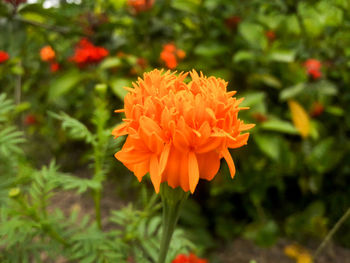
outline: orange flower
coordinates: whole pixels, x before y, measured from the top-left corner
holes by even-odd
[[[48,46],[43,47],[40,51],[40,56],[43,62],[44,61],[50,61],[54,60],[56,55],[54,50],[53,50],[51,46],[48,45]]]
[[[304,65],[306,69],[308,75],[312,77],[314,80],[318,79],[322,77],[322,73],[321,70],[322,64],[319,60],[315,59],[309,59],[305,61]]]
[[[177,67],[178,63],[177,58],[180,59],[181,59],[185,58],[186,54],[185,51],[176,48],[176,46],[172,43],[170,43],[163,46],[163,49],[160,55],[161,60],[163,60],[164,61],[166,66],[170,69],[174,69]]]
[[[209,262],[205,259],[202,259],[198,258],[195,254],[191,253],[190,254],[189,256],[183,254],[179,254],[172,262],[173,263],[207,263]]]
[[[123,135],[128,135],[122,150],[116,153],[115,157],[119,160],[129,169],[133,172],[140,182],[144,175],[149,172],[155,191],[159,192],[160,183],[165,182],[173,188],[180,187],[186,192],[190,190],[193,193],[200,179],[212,180],[220,168],[220,159],[223,158],[227,161],[232,179],[235,174],[235,167],[228,148],[237,148],[246,144],[250,133],[241,134],[241,132],[252,128],[253,124],[244,124],[238,117],[238,112],[243,109],[238,107],[243,99],[238,100],[234,97],[235,91],[227,92],[227,82],[221,79],[213,77],[208,78],[194,71],[190,72],[191,80],[187,85],[184,80],[188,74],[181,73],[177,76],[169,71],[165,72],[156,69],[148,73],[144,73],[143,79],[139,78],[137,82],[133,84],[133,89],[125,88],[130,91],[124,98],[125,109],[115,111],[118,112],[125,112],[126,117],[123,123],[114,129],[112,133],[116,138]]]
[[[153,5],[155,1],[153,0],[128,0],[128,4],[133,10],[133,12],[137,14],[138,13],[146,11],[152,8]]]
[[[0,64],[6,62],[10,57],[8,53],[4,51],[0,50]]]
[[[56,62],[52,62],[50,65],[50,69],[52,73],[53,73],[57,72],[60,68],[60,67],[59,63]]]

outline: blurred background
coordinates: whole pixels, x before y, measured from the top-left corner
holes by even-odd
[[[71,179],[60,183],[64,190],[77,190],[78,194],[63,194],[57,189],[48,207],[51,212],[58,206],[65,214],[74,203],[82,214],[91,214],[94,204],[89,193],[99,193],[102,198],[102,218],[110,215],[111,209],[123,207],[130,203],[139,208],[148,202],[153,190],[148,178],[144,184],[139,184],[134,176],[114,158],[113,154],[121,147],[123,140],[112,141],[109,131],[121,121],[121,114],[114,114],[113,110],[123,108],[124,86],[128,86],[145,72],[157,68],[185,71],[192,69],[227,80],[229,90],[237,90],[236,96],[245,98],[243,105],[251,109],[240,113],[240,119],[256,125],[246,146],[231,152],[238,170],[234,180],[230,178],[227,165],[223,162],[219,173],[212,182],[201,181],[195,193],[187,203],[180,220],[180,225],[196,248],[192,248],[216,262],[295,262],[281,257],[286,253],[284,246],[295,242],[312,250],[316,248],[336,222],[344,215],[350,205],[350,114],[350,2],[346,0],[249,0],[108,0],[104,1],[78,0],[37,1],[31,0],[0,0],[0,201],[1,206],[0,249],[5,251],[4,262],[49,262],[42,255],[43,247],[33,248],[27,254],[39,253],[40,261],[16,261],[5,257],[14,248],[26,250],[26,244],[36,239],[36,234],[23,226],[26,216],[14,209],[13,198],[22,195],[30,211],[38,210],[31,188],[37,170],[45,164],[45,169],[69,173]],[[336,247],[350,248],[350,220],[346,220],[332,239]],[[334,250],[339,253],[330,253],[328,260],[318,262],[349,262],[349,250]],[[273,247],[269,251],[276,256],[265,261],[270,255],[261,256],[261,247]],[[110,226],[102,220],[102,225],[107,231]]]

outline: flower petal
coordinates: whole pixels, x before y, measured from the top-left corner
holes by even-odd
[[[196,154],[200,173],[200,177],[201,179],[212,180],[217,173],[220,167],[220,158],[221,160],[219,153],[216,151],[212,151],[202,154]]]
[[[167,164],[170,151],[171,147],[171,146],[170,142],[169,144],[166,144],[160,156],[159,166],[160,172],[161,175],[164,171],[164,168],[165,170]]]
[[[155,189],[155,192],[158,193],[159,193],[160,184],[161,182],[161,178],[159,170],[159,166],[158,159],[156,155],[152,155],[150,159],[150,175],[152,183]]]
[[[128,127],[128,123],[122,123],[112,130],[112,134],[114,137],[115,138],[128,134],[127,127]]]
[[[199,179],[199,169],[197,159],[195,153],[191,151],[190,153],[189,151],[188,162],[188,173],[190,189],[191,193],[193,193],[198,183]]]
[[[232,178],[234,178],[235,172],[236,171],[234,163],[231,155],[227,148],[224,148],[221,152],[227,163],[230,171],[231,177]]]

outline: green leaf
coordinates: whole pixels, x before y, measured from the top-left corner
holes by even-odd
[[[201,4],[201,0],[177,0],[175,1],[171,1],[171,7],[178,10],[191,13],[197,13],[199,5]]]
[[[122,63],[121,59],[116,57],[110,57],[112,58],[107,58],[101,63],[99,67],[102,69],[106,69],[120,66]]]
[[[275,120],[270,120],[265,122],[260,125],[260,128],[264,130],[274,131],[283,133],[292,134],[299,134],[298,130],[296,129],[292,123],[285,121],[277,119],[273,119]]]
[[[338,94],[338,91],[336,85],[329,81],[325,80],[323,80],[314,85],[314,87],[319,94],[329,96],[334,96]]]
[[[122,78],[116,78],[111,80],[110,85],[114,94],[118,97],[123,101],[124,100],[124,96],[129,92],[123,88],[126,87],[130,87],[131,83],[131,81],[130,79]]]
[[[330,170],[340,161],[342,156],[343,156],[343,152],[336,149],[335,148],[335,139],[332,137],[325,139],[318,143],[313,149],[310,155],[308,156],[307,161],[311,167],[320,173],[324,173]]]
[[[259,82],[264,84],[270,87],[274,88],[278,88],[278,89],[282,87],[282,82],[281,84],[280,80],[273,76],[269,74],[253,74],[249,77],[249,81],[253,82],[254,83],[259,83]]]
[[[65,73],[52,81],[48,92],[48,99],[49,101],[53,101],[67,93],[86,77],[86,75],[78,70],[72,70]]]
[[[237,63],[243,61],[247,61],[252,60],[256,58],[256,56],[254,52],[249,50],[241,50],[237,52],[236,52],[233,57],[233,62]]]
[[[240,105],[240,106],[245,107],[251,107],[264,102],[266,96],[264,92],[248,92],[250,93],[245,93],[242,95],[244,98],[243,102]]]
[[[78,120],[70,116],[63,112],[59,114],[53,113],[54,112],[49,112],[49,116],[50,115],[55,118],[62,121],[62,125],[63,129],[68,131],[70,136],[74,139],[82,139],[87,143],[95,144],[95,139],[94,135],[90,132],[86,126]]]
[[[264,246],[270,246],[275,244],[277,240],[279,231],[278,226],[273,220],[269,220],[269,221],[262,223],[253,223],[247,226],[244,232],[243,236],[248,239],[253,240],[257,245]]]
[[[262,50],[266,48],[268,43],[264,33],[264,29],[261,25],[248,22],[241,22],[239,26],[239,31],[240,33],[243,37],[251,46]]]
[[[273,50],[269,55],[269,60],[273,61],[289,63],[289,62],[293,62],[295,59],[295,51],[293,50]]]
[[[279,96],[280,100],[284,101],[289,99],[293,98],[303,91],[305,91],[304,90],[306,86],[304,83],[300,83],[300,84],[286,88],[281,91]]]
[[[226,45],[222,45],[215,42],[205,42],[201,44],[200,44],[195,48],[194,53],[199,56],[210,57],[212,57],[220,55],[225,53],[229,50],[228,49]]]
[[[279,137],[275,135],[269,134],[254,134],[254,139],[257,144],[257,145],[261,151],[267,155],[267,156],[276,161],[279,159],[280,155],[280,147],[282,139]]]
[[[341,108],[336,106],[327,106],[325,110],[327,112],[336,116],[343,116],[344,114],[344,109]]]

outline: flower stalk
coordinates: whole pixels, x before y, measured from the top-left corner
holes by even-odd
[[[165,183],[163,183],[160,188],[160,192],[163,208],[162,234],[160,246],[160,251],[159,256],[158,263],[165,263],[171,240],[174,231],[178,221],[182,205],[187,198],[189,194],[188,192],[184,192],[180,187],[174,189],[170,187]]]

